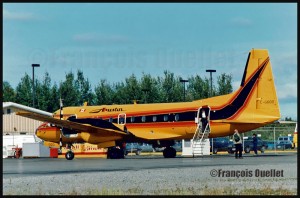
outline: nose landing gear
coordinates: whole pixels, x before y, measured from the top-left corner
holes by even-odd
[[[72,144],[68,143],[70,144],[67,144],[66,148],[67,146],[67,149],[70,149],[66,152],[65,157],[68,161],[69,160],[73,160],[74,156],[74,154],[72,150],[71,151]]]

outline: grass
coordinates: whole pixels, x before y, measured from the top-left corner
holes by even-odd
[[[74,188],[70,191],[66,191],[62,193],[58,193],[58,195],[295,195],[298,193],[295,191],[291,191],[291,190],[280,187],[276,189],[269,187],[271,186],[266,186],[262,188],[242,188],[234,187],[214,188],[210,188],[206,185],[202,188],[197,188],[191,187],[183,188],[177,185],[176,188],[170,189],[159,189],[147,191],[139,187],[130,188],[126,190],[116,189],[109,189],[105,187],[100,189],[96,188],[82,189],[76,189]],[[57,193],[51,192],[43,193],[40,189],[38,195],[57,195]],[[15,192],[9,192],[11,193],[6,193],[6,195],[14,195]],[[28,190],[25,194],[29,194]]]

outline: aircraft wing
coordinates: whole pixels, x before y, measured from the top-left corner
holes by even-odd
[[[78,120],[74,119],[72,121],[68,120],[62,120],[54,118],[50,116],[46,116],[41,114],[26,112],[17,112],[16,115],[17,115],[37,120],[51,123],[57,126],[62,127],[81,132],[98,133],[102,135],[100,136],[107,136],[124,135],[128,135],[122,127],[123,126],[110,123],[104,120],[97,120],[97,126],[91,125],[94,123],[84,122],[83,119],[78,119],[79,122],[75,122]],[[103,127],[100,126],[102,125]]]

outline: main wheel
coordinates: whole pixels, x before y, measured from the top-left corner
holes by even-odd
[[[261,153],[264,153],[265,149],[265,146],[262,146],[261,149]]]
[[[124,151],[125,150],[114,147],[111,147],[113,148],[109,148],[107,152],[107,158],[110,159],[117,159],[124,158]]]
[[[65,155],[66,159],[69,160],[73,160],[74,156],[74,153],[72,151],[68,151]]]
[[[217,148],[213,148],[213,154],[217,154],[218,150]]]
[[[176,150],[172,147],[168,147],[164,149],[163,152],[163,156],[166,158],[175,158],[176,156]]]
[[[246,147],[245,149],[245,153],[250,153],[250,147]]]

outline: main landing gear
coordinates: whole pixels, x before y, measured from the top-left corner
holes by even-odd
[[[176,151],[173,147],[169,146],[167,146],[163,151],[163,156],[166,158],[175,158],[176,156]]]
[[[108,148],[107,153],[107,159],[121,159],[121,158],[123,159],[125,155],[124,149],[118,146],[114,147],[112,147]]]
[[[74,156],[74,154],[72,150],[71,151],[72,144],[67,144],[67,148],[70,149],[66,152],[65,157],[67,160],[73,160]]]

